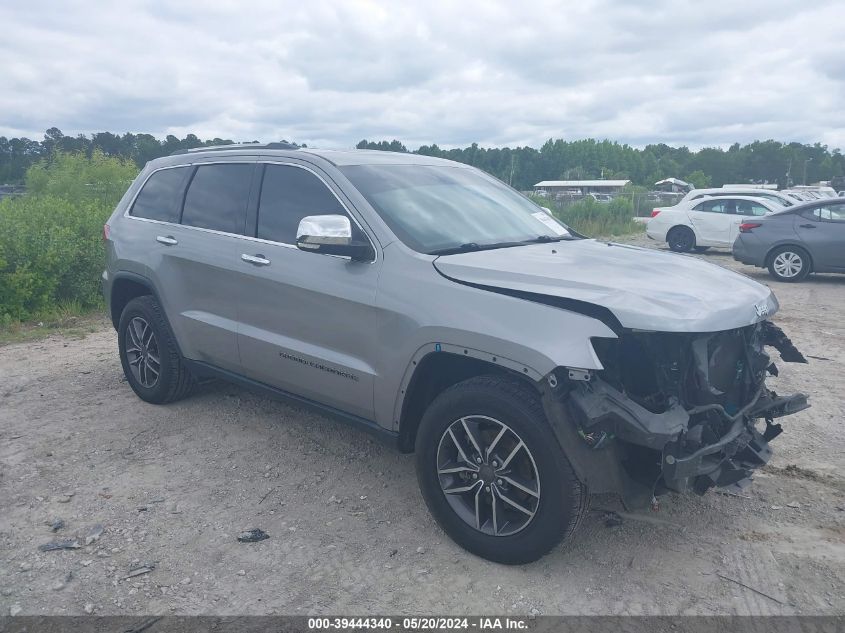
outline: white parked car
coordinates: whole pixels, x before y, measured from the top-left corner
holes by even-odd
[[[812,201],[813,197],[804,192],[795,191],[791,190],[782,190],[782,193],[788,196],[793,199],[798,203],[802,204],[805,202]]]
[[[679,204],[708,197],[719,196],[717,197],[734,196],[762,198],[779,204],[783,207],[789,207],[798,202],[784,193],[779,191],[767,189],[758,189],[747,187],[724,187],[721,188],[694,189],[688,192],[679,202]]]
[[[799,192],[811,194],[813,198],[817,199],[834,198],[838,197],[836,190],[830,186],[824,185],[795,185],[792,189]]]
[[[680,203],[672,207],[654,209],[647,225],[648,238],[667,243],[671,250],[678,252],[703,251],[711,247],[731,247],[739,232],[739,227],[747,218],[764,216],[785,209],[782,205],[767,199],[748,196],[728,196],[724,197],[708,197]]]

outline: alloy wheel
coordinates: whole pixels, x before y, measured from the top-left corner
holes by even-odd
[[[132,373],[136,381],[145,388],[153,388],[158,381],[161,369],[160,354],[157,340],[152,327],[143,317],[135,316],[129,322],[126,329],[125,343],[127,360]]]
[[[777,255],[773,261],[773,267],[776,273],[780,276],[787,279],[792,278],[799,274],[802,270],[804,264],[801,256],[794,252],[790,251],[785,251]]]
[[[537,467],[531,452],[517,433],[505,424],[493,418],[479,415],[471,415],[456,420],[443,432],[438,446],[436,467],[440,486],[451,508],[464,522],[482,533],[493,536],[510,536],[522,530],[530,524],[538,509],[540,497],[540,482]]]

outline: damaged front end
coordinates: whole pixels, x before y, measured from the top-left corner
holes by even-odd
[[[764,349],[767,345],[776,348],[785,362],[807,362],[783,332],[768,320],[747,327],[712,333],[667,333],[624,330],[617,339],[593,339],[594,348],[605,369],[596,373],[571,370],[563,377],[557,371],[543,402],[574,468],[593,492],[618,492],[629,507],[643,505],[657,495],[670,491],[705,493],[710,487],[746,486],[753,470],[765,464],[772,454],[768,443],[783,431],[775,419],[808,408],[806,394],[779,396],[765,387],[766,374],[777,375],[777,369]]]

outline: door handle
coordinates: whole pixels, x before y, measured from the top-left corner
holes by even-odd
[[[167,245],[175,245],[179,242],[171,236],[157,236],[156,239],[157,242]]]
[[[801,228],[805,228],[812,229],[816,228],[816,225],[812,224],[802,224],[798,226]]]
[[[259,266],[265,266],[270,264],[271,262],[262,255],[260,254],[254,255],[242,254],[241,259],[246,262]]]

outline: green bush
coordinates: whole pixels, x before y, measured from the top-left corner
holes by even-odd
[[[7,198],[0,202],[0,323],[24,320],[55,309],[57,305],[71,304],[90,308],[99,302],[99,280],[103,265],[102,227],[117,202],[137,172],[134,165],[96,153],[90,159],[82,155],[57,155],[49,162],[33,166],[27,174],[27,194],[18,198]]]
[[[94,151],[90,159],[83,154],[56,153],[46,160],[34,165],[27,171],[26,178],[27,194],[34,197],[55,196],[76,203],[92,202],[114,207],[128,188],[138,173],[138,169],[132,161],[120,158],[108,157],[100,151]]]

